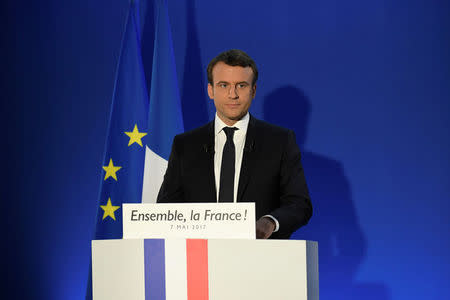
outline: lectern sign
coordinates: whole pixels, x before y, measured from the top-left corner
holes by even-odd
[[[255,239],[255,208],[254,203],[205,203],[171,204],[162,203],[160,204],[123,204],[123,238],[138,238],[142,239],[149,238],[195,238],[210,239],[212,238]]]

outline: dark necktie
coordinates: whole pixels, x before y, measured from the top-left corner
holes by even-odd
[[[227,140],[224,146],[223,151],[221,168],[220,179],[219,202],[233,202],[234,190],[235,164],[235,146],[233,140],[234,131],[238,129],[234,127],[224,127],[223,129],[227,137]]]

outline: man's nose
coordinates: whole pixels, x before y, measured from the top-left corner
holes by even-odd
[[[238,96],[236,86],[232,85],[230,85],[229,96],[232,99],[236,99],[240,97]]]

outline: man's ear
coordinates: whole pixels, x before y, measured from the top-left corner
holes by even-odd
[[[208,95],[210,99],[214,99],[214,93],[213,86],[209,83],[208,82],[208,86],[207,91],[208,89]]]
[[[256,86],[257,88],[256,84],[256,82],[252,87],[252,98],[254,98],[256,94]]]

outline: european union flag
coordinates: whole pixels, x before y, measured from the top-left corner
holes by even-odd
[[[102,167],[103,171],[98,209],[95,239],[122,239],[122,203],[141,203],[145,153],[145,146],[148,135],[147,131],[149,102],[141,54],[138,26],[136,22],[136,12],[133,2],[130,7],[122,43],[121,53],[117,69],[109,123],[108,134],[105,149],[104,163]]]
[[[135,1],[131,1],[124,34],[120,58],[117,69],[104,158],[95,235],[94,239],[122,239],[122,203],[155,202],[165,172],[173,138],[177,134],[183,132],[183,125],[181,108],[167,5],[167,0],[156,0],[155,4],[156,14],[154,50],[150,97],[149,101],[141,55],[140,34],[137,22],[137,11]],[[86,299],[92,299],[92,293],[91,272],[89,275]]]

